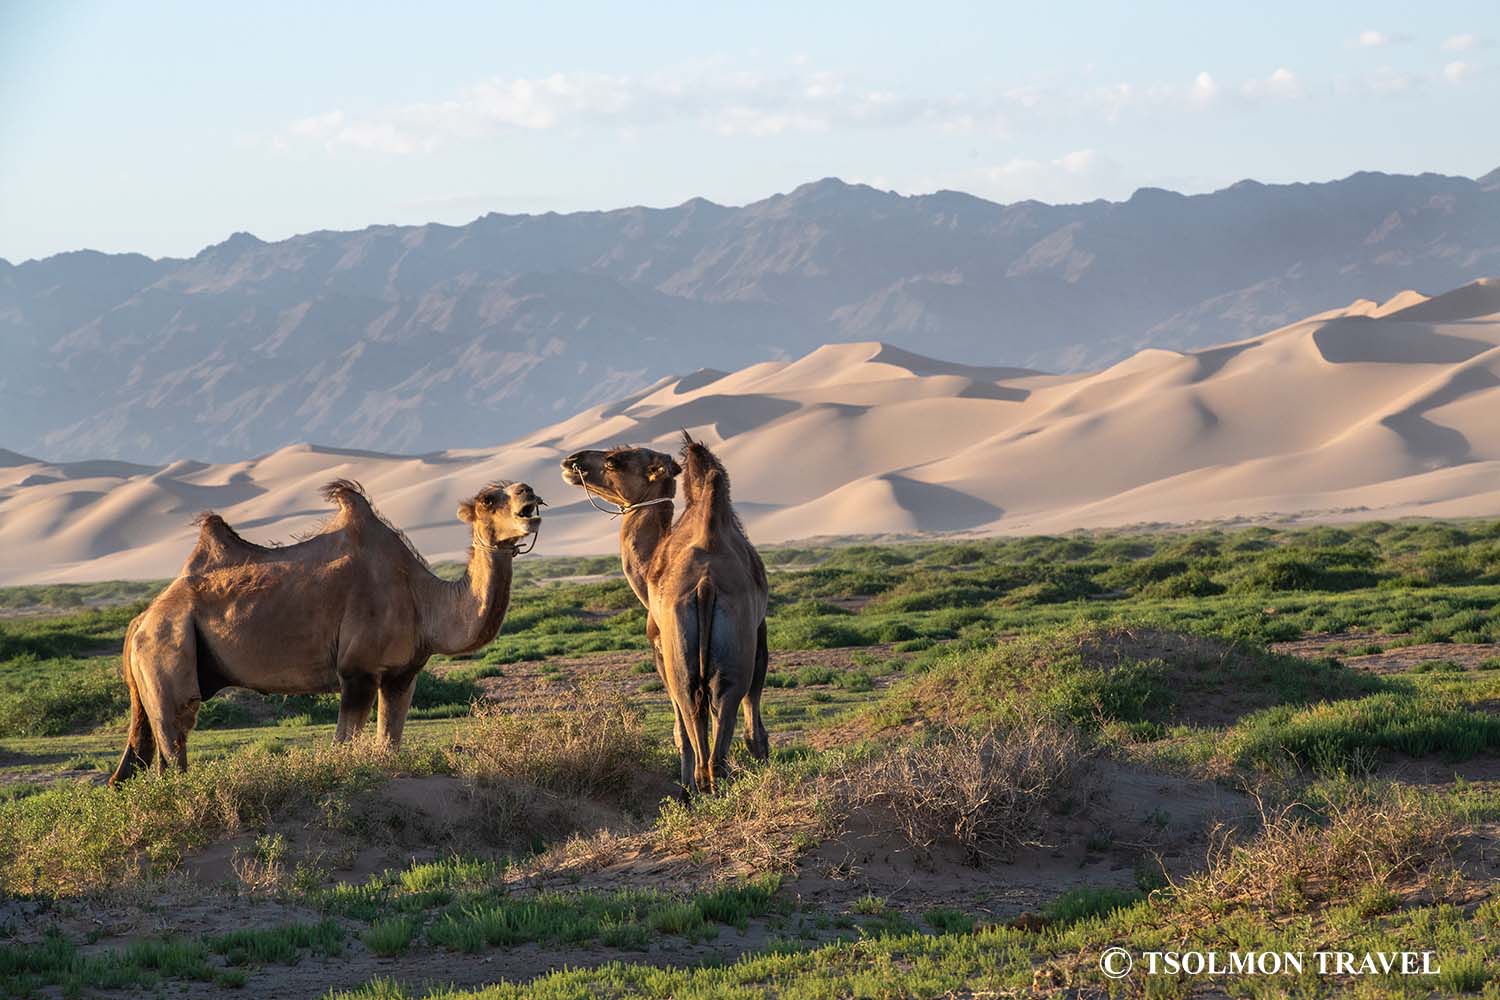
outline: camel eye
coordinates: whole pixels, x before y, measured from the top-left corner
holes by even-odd
[[[608,471],[616,471],[618,467],[616,461],[612,458],[607,458],[604,462],[604,468]]]

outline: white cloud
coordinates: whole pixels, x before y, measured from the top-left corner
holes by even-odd
[[[958,180],[952,185],[1004,201],[1035,199],[1058,202],[1083,200],[1098,196],[1101,186],[1112,184],[1118,173],[1117,165],[1091,148],[1070,151],[1050,160],[1017,157],[993,166],[981,168],[969,177]]]
[[[1407,42],[1411,40],[1411,35],[1403,33],[1388,33],[1373,29],[1367,29],[1362,31],[1352,40],[1351,44],[1358,47],[1370,48],[1381,47]]]
[[[391,107],[361,116],[333,111],[292,122],[269,141],[272,148],[288,148],[295,143],[319,142],[330,150],[343,146],[396,154],[426,151],[443,142],[515,131],[532,131],[603,125],[626,135],[654,125],[687,122],[720,134],[761,136],[828,131],[837,127],[887,127],[922,126],[957,132],[974,131],[991,122],[1003,130],[1000,113],[1007,102],[1001,98],[976,101],[906,97],[888,90],[860,88],[834,73],[800,68],[781,76],[741,71],[714,62],[638,78],[584,73],[558,73],[536,78],[493,78],[467,88],[450,99]]]
[[[328,133],[338,128],[343,123],[343,114],[339,109],[324,113],[295,120],[288,127],[287,131],[294,135],[317,137]]]
[[[1474,66],[1470,63],[1463,61],[1450,61],[1443,67],[1443,76],[1450,84],[1461,84],[1474,70]]]
[[[1005,99],[1024,109],[1031,109],[1037,107],[1043,99],[1043,89],[1034,84],[1024,86],[1012,87],[1004,92]]]
[[[441,99],[363,110],[343,107],[293,121],[255,143],[278,152],[319,147],[331,153],[346,150],[399,156],[426,153],[448,144],[514,133],[585,130],[640,142],[653,128],[688,128],[725,136],[764,137],[828,133],[852,129],[927,130],[940,133],[1008,138],[1032,128],[1041,131],[1065,122],[1086,126],[1134,115],[1156,116],[1244,101],[1302,97],[1303,82],[1285,66],[1262,79],[1223,82],[1205,69],[1189,81],[1096,83],[1067,79],[1000,87],[983,93],[930,96],[875,85],[804,64],[785,64],[771,70],[745,70],[724,59],[707,59],[640,76],[576,72],[480,81]]]
[[[1096,150],[1091,148],[1072,151],[1065,154],[1056,160],[1054,164],[1066,173],[1077,176],[1086,175],[1094,168],[1099,159]]]
[[[1421,83],[1420,79],[1412,74],[1398,71],[1390,67],[1382,67],[1375,73],[1364,81],[1365,88],[1372,93],[1384,96],[1399,95],[1409,93]]]
[[[1097,88],[1091,94],[1091,101],[1103,109],[1106,119],[1112,122],[1117,121],[1123,112],[1132,106],[1140,103],[1146,96],[1136,87],[1128,83],[1123,82]]]
[[[1195,106],[1204,107],[1212,103],[1218,95],[1220,89],[1211,74],[1206,71],[1200,71],[1194,80],[1189,93],[1189,102]]]
[[[1469,51],[1475,47],[1478,40],[1474,34],[1460,34],[1449,37],[1443,42],[1441,47],[1444,51],[1457,52]]]
[[[1274,99],[1294,99],[1302,96],[1302,87],[1296,73],[1284,67],[1279,67],[1266,78],[1246,81],[1241,87],[1241,92],[1246,98],[1257,99],[1265,98]]]

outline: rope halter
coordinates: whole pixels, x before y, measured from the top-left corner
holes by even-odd
[[[663,497],[620,505],[601,495],[596,499],[596,491],[589,484],[585,475],[578,465],[574,464],[571,468],[578,477],[580,486],[584,491],[589,503],[595,509],[616,518],[641,508],[659,504],[672,502],[673,497]],[[612,506],[601,506],[600,500]]]
[[[510,541],[492,544],[475,537],[471,543],[483,549],[494,551],[506,548],[511,549],[513,555],[522,555],[527,554],[535,548],[540,534],[541,520],[538,516],[538,527],[531,535],[530,545],[521,549],[519,541]],[[537,506],[547,506],[546,502],[537,497]]]

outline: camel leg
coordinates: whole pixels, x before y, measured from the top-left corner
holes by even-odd
[[[373,677],[364,673],[340,674],[340,710],[335,736],[336,741],[345,742],[360,734],[367,722],[376,697],[376,683]]]
[[[130,777],[139,770],[151,766],[156,755],[156,746],[150,725],[136,687],[136,681],[131,672],[131,659],[130,650],[139,620],[130,622],[122,649],[122,671],[128,689],[131,707],[131,716],[127,737],[127,743],[114,773],[108,781],[111,786],[116,785]]]
[[[128,779],[138,771],[151,766],[156,755],[156,746],[150,727],[141,712],[139,722],[132,718],[130,736],[116,769],[110,778],[108,784],[114,786]]]
[[[712,752],[709,761],[709,785],[711,791],[717,791],[721,782],[728,776],[728,760],[738,712],[744,695],[743,690],[733,687],[719,693],[713,704],[713,725]]]
[[[675,717],[674,740],[678,750],[680,761],[680,778],[686,797],[695,794],[699,789],[696,779],[696,767],[697,757],[691,739],[686,717],[680,708],[674,704]]]
[[[381,741],[394,750],[399,748],[404,728],[416,685],[416,673],[405,675],[394,675],[383,679],[379,687],[378,700],[378,730]]]
[[[196,638],[191,619],[162,618],[149,622],[136,632],[130,651],[132,672],[136,682],[135,689],[154,744],[154,763],[159,770],[173,763],[184,770],[187,765],[186,743],[188,734],[195,723],[201,698],[198,686],[196,659]]]
[[[745,736],[746,747],[753,758],[762,761],[769,759],[769,738],[761,716],[761,699],[768,670],[768,649],[766,624],[763,619],[758,628],[755,666],[749,690],[743,704],[746,729]]]
[[[186,744],[188,735],[195,726],[197,717],[202,701],[195,696],[180,702],[176,711],[175,726],[175,740],[170,746],[171,759],[168,763],[175,763],[179,769],[186,770],[188,765]],[[162,751],[163,760],[166,761],[166,751]]]
[[[647,628],[647,638],[652,650],[655,669],[658,677],[664,685],[666,680],[663,654],[661,648],[660,631],[654,619],[648,613]]]
[[[695,776],[697,789],[711,794],[713,790],[713,784],[710,763],[711,744],[709,731],[710,719],[710,710],[706,700],[701,697],[694,706],[695,710],[690,720],[689,737],[695,757]]]

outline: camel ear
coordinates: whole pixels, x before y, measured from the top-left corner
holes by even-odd
[[[457,509],[457,516],[461,521],[473,523],[475,517],[475,511],[474,504],[468,500],[460,503]]]

